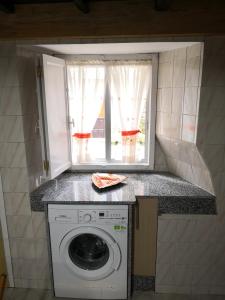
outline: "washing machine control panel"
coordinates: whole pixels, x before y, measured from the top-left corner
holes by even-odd
[[[103,224],[120,223],[122,224],[127,223],[128,218],[127,211],[125,210],[89,210],[83,209],[85,210],[79,210],[78,214],[79,222],[80,223],[96,223]]]

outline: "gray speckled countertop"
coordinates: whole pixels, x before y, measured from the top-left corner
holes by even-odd
[[[159,214],[165,213],[176,214],[216,214],[216,205],[215,196],[184,180],[168,173],[135,173],[123,174],[128,177],[125,184],[121,184],[117,186],[104,190],[99,191],[92,185],[90,173],[78,173],[66,172],[54,179],[47,182],[35,190],[31,194],[31,208],[35,211],[44,211],[44,204],[50,203],[71,204],[75,203],[116,204],[135,204],[137,197],[157,197],[159,200]]]

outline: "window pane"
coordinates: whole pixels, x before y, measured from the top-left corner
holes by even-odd
[[[145,151],[146,133],[146,109],[147,100],[149,96],[151,72],[151,65],[123,65],[110,66],[109,71],[109,80],[111,95],[111,119],[112,125],[111,129],[112,143],[111,151],[113,160],[128,163],[145,162]]]
[[[105,156],[105,137],[104,126],[105,118],[104,105],[105,83],[105,66],[87,65],[74,65],[72,66],[68,66],[68,78],[69,100],[69,105],[70,117],[73,124],[72,129],[71,146],[72,144],[72,159],[73,163],[84,163],[101,161]]]
[[[145,158],[145,144],[146,138],[145,138],[147,133],[146,130],[146,99],[144,99],[144,103],[142,107],[140,120],[139,120],[138,124],[138,128],[139,128],[141,132],[137,133],[137,135],[124,137],[127,141],[128,145],[131,145],[132,142],[135,143],[135,160],[132,162],[144,162]],[[112,140],[111,145],[111,155],[112,159],[118,161],[122,162],[123,160],[123,153],[122,140],[120,123],[118,117],[118,111],[113,105],[112,109],[112,113],[111,122],[112,122],[111,133]],[[128,146],[128,150],[127,150],[129,153],[129,148],[133,146]]]

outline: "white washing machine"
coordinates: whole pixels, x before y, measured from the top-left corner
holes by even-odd
[[[48,204],[48,215],[50,234],[54,287],[55,297],[81,298],[96,299],[127,299],[127,264],[128,224],[128,205],[58,205]]]

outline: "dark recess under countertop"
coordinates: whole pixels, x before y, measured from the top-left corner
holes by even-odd
[[[83,203],[88,204],[134,204],[137,197],[158,197],[158,214],[216,214],[216,200],[215,196],[196,186],[184,180],[169,173],[162,172],[154,173],[124,173],[127,177],[126,184],[121,184],[112,188],[100,192],[95,189],[91,182],[91,173],[83,173],[65,172],[56,178],[45,183],[39,187],[30,194],[31,202],[31,209],[34,211],[44,211],[44,204],[79,204]]]

